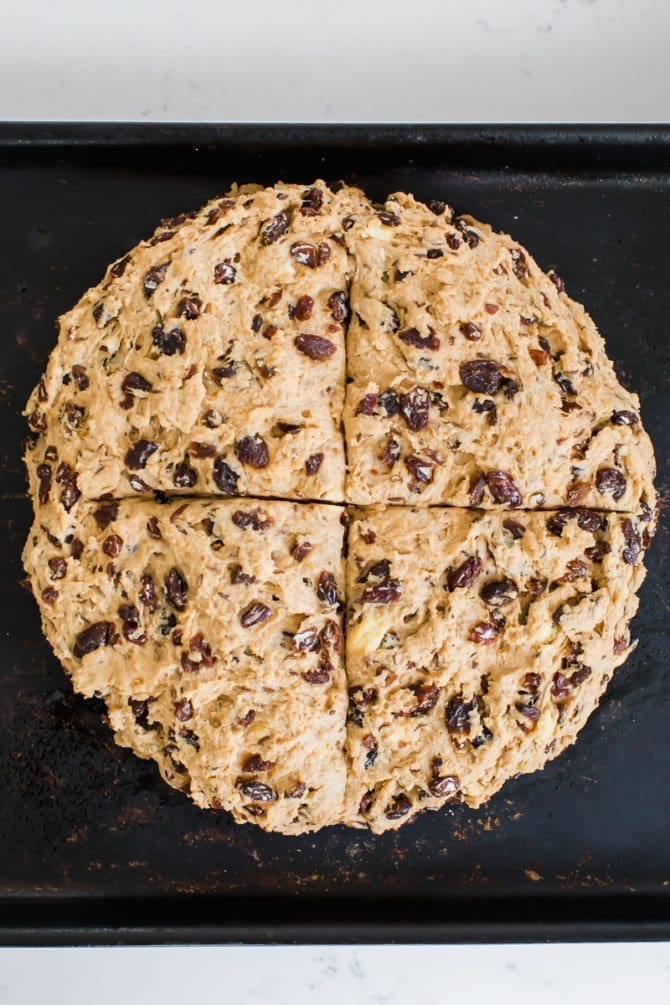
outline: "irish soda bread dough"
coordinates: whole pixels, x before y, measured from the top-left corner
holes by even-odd
[[[187,790],[198,805],[229,809],[240,823],[251,820],[265,828],[297,833],[341,820],[346,776],[344,754],[346,702],[341,621],[344,573],[342,513],[338,507],[271,501],[188,499],[164,505],[147,501],[87,503],[79,508],[76,536],[67,517],[50,523],[48,532],[36,522],[26,551],[26,566],[41,607],[45,633],[79,693],[104,698],[118,742],[157,762],[166,782]]]
[[[441,204],[398,194],[377,206],[355,187],[314,185],[237,186],[199,211],[164,221],[153,237],[110,266],[103,281],[60,320],[58,344],[26,410],[33,435],[25,457],[36,518],[23,555],[47,637],[79,692],[103,697],[118,742],[156,761],[164,778],[204,807],[225,808],[239,821],[294,835],[339,822],[379,832],[402,825],[422,809],[457,800],[478,806],[514,774],[537,769],[575,739],[631,645],[629,631],[654,522],[654,453],[640,420],[638,399],[621,387],[590,317],[513,240]]]
[[[628,625],[638,606],[635,592],[644,578],[641,556],[643,527],[633,517],[585,510],[505,514],[474,511],[393,508],[356,514],[350,531],[347,570],[348,619],[346,653],[349,692],[347,820],[368,824],[376,832],[399,826],[414,812],[461,798],[474,807],[487,800],[511,776],[536,769],[571,743],[596,705],[614,670],[631,651]]]

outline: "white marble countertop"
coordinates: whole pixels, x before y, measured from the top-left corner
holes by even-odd
[[[4,5],[0,33],[0,119],[37,120],[532,122],[537,121],[667,122],[670,118],[670,4],[665,0],[404,0],[260,0],[232,5],[224,0],[113,0],[103,5],[84,0],[24,0]],[[249,947],[0,951],[0,1002],[4,1005],[37,1005],[48,999],[66,1005],[214,1001],[301,1005],[307,1001],[428,1005],[454,1000],[523,1004],[528,1003],[667,1001],[670,996],[670,944],[638,945],[441,947]]]

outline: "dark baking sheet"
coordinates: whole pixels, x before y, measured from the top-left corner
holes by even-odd
[[[641,641],[576,745],[538,775],[517,779],[480,812],[458,807],[420,817],[412,826],[379,837],[340,828],[292,840],[233,825],[226,813],[203,812],[159,781],[155,767],[116,747],[100,719],[101,705],[76,697],[41,635],[37,607],[17,583],[22,574],[19,556],[30,518],[19,451],[26,430],[19,413],[54,344],[54,319],[102,276],[105,266],[151,232],[158,219],[197,207],[234,180],[263,182],[345,178],[379,197],[398,189],[447,201],[513,233],[547,267],[556,265],[572,295],[586,304],[602,330],[622,380],[641,395],[644,420],[656,443],[661,497],[667,495],[669,345],[670,128],[601,128],[24,125],[0,124],[0,399],[1,584],[0,622],[0,943],[530,940],[670,937],[670,648],[668,592],[668,521],[664,511],[634,629]]]

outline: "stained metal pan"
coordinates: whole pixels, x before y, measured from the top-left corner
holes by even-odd
[[[378,837],[341,828],[291,840],[233,824],[225,813],[203,812],[159,781],[155,767],[114,746],[96,703],[75,696],[41,634],[36,606],[20,587],[20,552],[31,516],[20,458],[25,427],[19,413],[54,344],[53,320],[103,275],[104,267],[153,230],[157,220],[196,207],[234,181],[310,181],[319,176],[359,183],[375,198],[400,189],[449,202],[513,234],[547,267],[556,266],[573,297],[584,302],[600,327],[623,382],[641,395],[644,420],[656,444],[662,499],[667,493],[670,282],[670,129],[661,127],[164,126],[0,124],[0,430],[0,522],[3,544],[0,566],[0,943],[417,941],[670,938],[670,648],[666,513],[648,560],[650,569],[634,629],[641,645],[616,677],[577,745],[537,775],[517,779],[479,812],[458,806],[422,816],[412,826]]]

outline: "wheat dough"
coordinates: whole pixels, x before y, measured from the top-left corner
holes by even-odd
[[[356,218],[366,200],[353,188],[333,193],[320,181],[309,187],[282,185],[267,190],[248,185],[208,204],[199,212],[164,221],[153,237],[110,266],[103,281],[60,319],[58,343],[28,406],[30,424],[40,438],[27,459],[35,496],[38,487],[37,466],[64,466],[84,498],[140,496],[155,488],[167,492],[342,500],[346,457],[340,431],[345,379],[344,325],[353,259],[344,244],[344,227]]]
[[[347,819],[378,832],[401,826],[416,812],[459,799],[477,807],[495,793],[510,776],[536,770],[572,743],[598,702],[614,670],[630,653],[629,623],[639,604],[635,592],[643,580],[642,549],[647,542],[646,524],[627,516],[568,509],[554,514],[394,508],[358,512],[350,529],[347,568],[348,617],[346,658],[349,693]]]
[[[620,386],[596,328],[584,310],[565,295],[560,279],[543,274],[528,252],[507,236],[470,217],[454,218],[442,203],[435,212],[405,194],[390,197],[383,212],[371,212],[354,228],[356,269],[350,292],[352,319],[348,335],[348,383],[345,414],[348,461],[347,498],[354,503],[446,504],[460,506],[547,508],[572,505],[637,512],[642,504],[653,507],[653,450],[639,419],[639,400]]]
[[[58,342],[26,409],[32,433],[25,456],[35,520],[23,557],[49,642],[80,693],[103,697],[117,742],[156,762],[166,782],[188,792],[199,806],[229,809],[235,820],[294,835],[337,823],[383,831],[454,799],[477,807],[517,773],[536,770],[575,739],[631,645],[629,629],[655,520],[654,453],[640,420],[638,399],[621,387],[590,316],[512,239],[446,206],[399,194],[376,206],[354,187],[314,185],[237,186],[199,211],[164,221],[152,237],[110,266],[103,281],[60,319]],[[344,603],[349,605],[346,646],[341,624]]]
[[[156,762],[165,781],[188,792],[199,806],[225,808],[239,821],[286,833],[299,833],[341,820],[345,783],[344,740],[346,701],[340,607],[343,594],[342,525],[337,507],[270,501],[177,501],[166,505],[132,500],[86,504],[79,508],[75,536],[71,517],[50,525],[48,535],[36,522],[23,557],[41,610],[45,634],[80,694],[103,697],[117,742]]]

